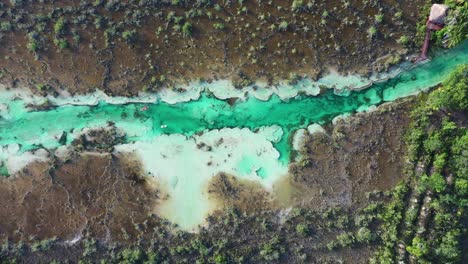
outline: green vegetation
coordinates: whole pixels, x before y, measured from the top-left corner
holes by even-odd
[[[58,19],[54,26],[54,31],[56,35],[60,35],[64,34],[65,30],[65,19],[62,17]]]
[[[369,37],[373,38],[374,37],[376,36],[377,32],[377,28],[375,26],[371,26],[368,30]]]
[[[30,32],[27,36],[28,40],[27,47],[28,50],[34,53],[38,51],[41,47],[41,46],[39,42],[39,35],[35,32]]]
[[[355,236],[356,240],[361,243],[368,243],[373,240],[373,235],[371,231],[371,230],[366,227],[363,227],[359,229]]]
[[[418,257],[416,258],[420,258],[424,256],[429,253],[429,249],[428,244],[424,239],[419,237],[415,237],[412,242],[411,246],[407,246],[406,248],[408,252],[412,255]]]
[[[427,95],[421,95],[419,104],[412,112],[412,124],[407,136],[408,153],[406,158],[413,164],[407,167],[408,183],[394,190],[391,201],[379,215],[381,224],[379,237],[383,243],[372,260],[373,263],[392,263],[396,261],[405,261],[409,257],[420,263],[454,263],[460,261],[461,255],[461,239],[468,234],[464,220],[468,203],[467,193],[468,187],[468,172],[466,164],[468,164],[468,131],[465,127],[457,125],[457,112],[468,110],[468,65],[462,65],[455,70],[443,83],[441,87]],[[398,254],[395,250],[398,244],[405,245],[407,254]]]
[[[225,27],[226,26],[222,23],[217,23],[213,24],[213,27],[218,30],[223,30]]]
[[[436,44],[440,46],[445,46],[449,48],[453,47],[465,40],[468,35],[468,1],[450,0],[445,0],[444,3],[450,7],[445,23],[445,27],[441,30],[434,33],[432,37]],[[429,15],[432,2],[428,1],[423,7],[420,12],[420,18],[417,27],[416,42],[417,46],[422,45],[425,36],[426,28],[426,22]]]
[[[54,39],[54,43],[60,50],[65,49],[69,47],[69,44],[67,40],[63,38],[56,38]]]
[[[302,223],[301,223],[296,226],[296,232],[301,235],[304,236],[308,235],[310,231],[307,225],[306,225]]]
[[[278,236],[276,236],[266,243],[264,243],[262,247],[260,252],[260,256],[266,261],[272,261],[280,259],[280,255],[284,250],[285,249],[281,247],[280,240]]]
[[[33,252],[42,251],[46,251],[50,249],[53,245],[54,246],[57,241],[57,239],[55,236],[54,238],[42,240],[33,244],[32,243],[31,250]]]
[[[137,33],[135,29],[131,30],[127,30],[122,32],[122,37],[126,42],[127,44],[131,45],[135,43],[137,39]],[[108,39],[112,32],[108,32],[107,34],[108,38],[107,36]]]
[[[279,24],[278,29],[281,31],[286,31],[289,25],[287,21],[283,21]]]
[[[408,45],[410,41],[409,37],[408,37],[404,35],[400,37],[397,41],[397,43],[401,44],[402,45]]]
[[[375,22],[378,23],[382,23],[384,18],[384,14],[382,13],[378,13],[380,14],[375,15]]]
[[[37,84],[36,87],[37,90],[42,91],[49,89],[47,88],[49,87],[45,84]]]
[[[192,24],[189,22],[185,22],[183,26],[182,27],[182,32],[183,36],[188,37],[190,37],[192,34]]]
[[[446,109],[455,111],[464,110],[468,108],[468,91],[467,87],[468,83],[468,74],[467,72],[468,66],[465,65],[457,68],[447,80],[442,84],[442,88],[437,90],[433,92],[428,100],[429,100],[431,110],[442,110]]]
[[[0,31],[4,32],[8,32],[12,30],[13,28],[12,24],[10,22],[6,21],[7,22],[1,22],[0,25]]]
[[[304,7],[304,1],[302,0],[293,0],[291,7],[292,10],[294,11],[298,11],[303,9]]]
[[[467,38],[468,34],[468,1],[446,0],[444,3],[450,7],[449,13],[447,18],[446,25],[441,31],[437,32],[436,38],[439,43],[445,43],[449,47],[453,47],[459,43]],[[444,40],[444,36],[447,36],[447,40]]]

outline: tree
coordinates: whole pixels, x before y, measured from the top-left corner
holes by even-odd
[[[440,193],[444,191],[446,187],[446,183],[444,177],[439,173],[433,173],[429,178],[429,187],[436,192]]]
[[[429,248],[426,241],[423,238],[419,237],[414,237],[411,245],[406,247],[407,251],[412,255],[418,258],[420,258],[424,256],[429,252]]]
[[[459,242],[458,240],[460,236],[460,231],[457,229],[447,232],[442,239],[442,240],[439,246],[435,249],[436,254],[440,257],[442,261],[446,263],[451,262],[457,262],[461,256],[461,252],[459,246]]]
[[[459,178],[455,180],[455,189],[458,195],[463,196],[464,196],[468,195],[468,180]]]
[[[468,109],[468,64],[464,64],[457,67],[443,83],[441,88],[432,93],[429,99],[433,108],[439,109],[442,108],[448,108],[454,110],[464,110]]]

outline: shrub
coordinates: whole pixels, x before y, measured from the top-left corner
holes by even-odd
[[[225,27],[226,26],[222,23],[217,23],[213,24],[213,27],[218,30],[223,30]]]
[[[189,22],[185,22],[183,26],[182,27],[182,32],[183,36],[187,37],[191,36],[192,32],[192,24]]]
[[[279,27],[278,25],[279,30],[284,31],[286,31],[289,25],[288,22],[283,20],[279,25]]]
[[[465,132],[463,136],[457,137],[454,141],[451,147],[453,158],[452,156],[452,161],[455,173],[456,173],[457,177],[460,177],[464,179],[468,180],[468,168],[466,160],[468,160],[468,133]]]
[[[394,19],[400,20],[402,17],[403,13],[400,11],[401,12],[396,12],[394,16],[396,18]]]
[[[57,21],[54,26],[54,31],[56,35],[60,35],[64,33],[65,27],[65,21],[63,17],[60,17]]]
[[[302,9],[303,9],[304,5],[304,1],[302,0],[293,0],[293,2],[291,8],[294,11],[298,11]]]
[[[135,29],[131,30],[127,30],[122,33],[122,38],[128,43],[126,44],[130,44],[130,45],[136,42],[137,38],[137,33]]]
[[[409,37],[408,37],[404,35],[400,37],[397,41],[397,43],[402,44],[400,45],[404,45],[406,46],[409,42],[410,41]]]
[[[36,84],[36,89],[40,91],[47,90],[48,88],[48,86],[44,84],[38,84],[37,86]]]
[[[13,28],[11,23],[7,21],[5,22],[1,22],[0,25],[0,31],[7,32],[11,31],[12,29]]]
[[[31,247],[31,251],[33,252],[42,251],[46,251],[50,249],[56,243],[57,239],[56,237],[49,239],[45,239],[41,241],[34,243]]]
[[[437,132],[438,133],[432,133],[424,142],[424,148],[427,154],[431,154],[435,152],[441,151],[444,146],[444,143],[441,137],[441,134]]]
[[[336,237],[338,244],[342,247],[346,247],[353,244],[354,242],[354,236],[350,233],[345,233],[341,234]]]
[[[370,242],[373,238],[373,236],[371,232],[368,228],[365,227],[361,227],[356,234],[356,239],[357,241],[362,243],[366,243]]]
[[[118,263],[126,264],[130,264],[139,263],[143,258],[143,252],[139,249],[124,249],[120,254],[121,262]]]
[[[300,224],[296,225],[296,232],[301,235],[304,236],[308,235],[309,233],[309,229],[307,225],[303,224]]]
[[[383,21],[384,17],[383,13],[378,13],[380,14],[375,15],[375,19],[376,23],[381,23]]]
[[[327,243],[327,245],[326,245],[328,250],[330,251],[336,248],[337,247],[337,243],[334,241],[330,241],[332,242]]]
[[[38,41],[37,40],[37,36],[30,34],[28,34],[28,38],[27,49],[31,51],[32,52],[36,52],[40,49],[40,45]]]
[[[371,26],[368,30],[368,33],[371,38],[375,37],[377,33],[377,30],[375,26]]]
[[[54,40],[54,44],[60,48],[61,49],[65,49],[69,47],[68,41],[66,39],[60,38],[55,38]]]
[[[227,258],[225,255],[218,253],[216,255],[215,253],[214,259],[214,263],[219,264],[223,264],[228,263]]]
[[[278,260],[280,257],[281,251],[279,237],[275,236],[268,242],[263,245],[260,252],[260,255],[264,260],[269,261]]]

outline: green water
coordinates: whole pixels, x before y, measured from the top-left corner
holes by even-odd
[[[166,187],[171,197],[164,205],[161,214],[182,227],[188,229],[200,224],[211,210],[204,189],[210,178],[220,172],[228,172],[240,177],[257,178],[266,186],[286,173],[292,147],[290,142],[295,131],[314,123],[322,124],[330,121],[337,116],[366,110],[373,105],[377,105],[411,95],[440,83],[455,66],[468,62],[468,41],[456,48],[442,52],[430,62],[407,71],[389,80],[373,85],[367,89],[338,95],[329,90],[318,96],[298,96],[287,101],[283,101],[274,94],[269,100],[264,101],[251,97],[231,105],[223,100],[204,94],[197,100],[182,103],[172,104],[161,102],[148,104],[134,103],[115,105],[102,102],[95,106],[84,106],[68,105],[45,111],[28,111],[21,99],[16,100],[0,94],[0,106],[7,110],[0,119],[0,173],[5,174],[5,162],[12,156],[31,150],[42,148],[50,149],[69,144],[81,129],[106,126],[107,122],[112,122],[127,134],[126,139],[127,145],[122,145],[121,149],[129,148],[138,153],[149,174],[167,182]],[[210,152],[203,152],[196,147],[197,140],[210,141],[212,146],[221,145]],[[224,139],[230,140],[229,144],[217,144]],[[224,128],[234,128],[230,130],[213,131]],[[60,140],[63,136],[67,135],[66,141]],[[140,110],[144,106],[149,108],[145,111]],[[206,138],[199,133],[206,132]]]

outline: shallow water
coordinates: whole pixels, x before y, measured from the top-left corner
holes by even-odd
[[[9,159],[26,151],[42,148],[55,148],[60,146],[59,140],[65,131],[67,136],[65,144],[69,144],[81,129],[92,127],[103,127],[110,121],[127,133],[126,144],[116,147],[118,151],[127,152],[131,151],[140,156],[147,171],[160,180],[170,196],[168,202],[163,205],[161,213],[170,220],[179,224],[182,228],[189,229],[201,223],[210,209],[209,201],[204,191],[210,178],[219,172],[228,172],[240,177],[258,180],[267,188],[271,187],[271,183],[286,173],[291,150],[290,136],[299,128],[304,128],[313,123],[326,123],[339,115],[367,110],[371,106],[408,96],[429,88],[441,82],[456,65],[468,62],[468,53],[464,52],[468,46],[466,42],[458,48],[443,52],[430,62],[405,72],[392,79],[373,85],[367,89],[338,95],[330,89],[318,96],[299,96],[285,101],[274,95],[268,100],[261,100],[254,97],[248,97],[231,105],[226,101],[205,93],[197,100],[181,103],[134,103],[115,105],[102,102],[95,106],[64,105],[48,111],[28,112],[22,101],[0,96],[0,104],[5,109],[0,120],[0,160],[5,164],[0,171],[4,171]],[[209,142],[211,150],[206,150],[196,145],[202,142]],[[211,85],[224,85],[223,81]],[[149,108],[145,111],[140,110],[144,106]],[[223,86],[215,89],[222,90]]]

